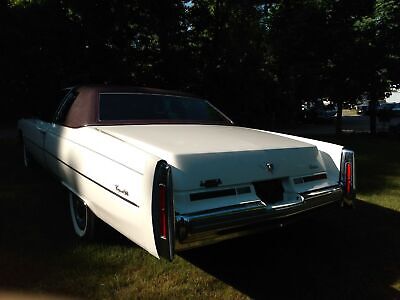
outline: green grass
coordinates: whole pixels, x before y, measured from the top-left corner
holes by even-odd
[[[357,111],[354,109],[344,109],[342,113],[344,117],[345,116],[355,116],[357,115]]]
[[[371,137],[367,134],[363,135],[345,135],[341,138],[337,138],[332,142],[337,142],[347,146],[356,152],[357,184],[359,198],[366,202],[388,208],[400,212],[400,138],[389,135],[383,135],[375,137]]]
[[[29,300],[33,295],[55,295],[85,299],[148,299],[195,298],[199,299],[286,298],[323,298],[394,299],[400,297],[400,141],[391,137],[371,137],[367,135],[345,135],[341,138],[323,137],[346,145],[357,152],[358,200],[357,210],[337,210],[326,213],[285,228],[180,253],[172,263],[154,258],[139,247],[109,229],[104,229],[103,241],[84,243],[76,240],[72,233],[65,193],[56,182],[41,171],[27,171],[22,167],[16,142],[12,140],[0,141],[0,230],[0,299],[3,292],[16,292],[25,294]]]

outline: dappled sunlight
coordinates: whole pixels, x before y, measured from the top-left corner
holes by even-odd
[[[0,288],[0,300],[73,300],[78,299],[80,298],[75,298],[67,297],[60,295],[45,293],[31,293],[18,291],[2,290]]]
[[[398,188],[398,190],[392,193],[386,192],[388,193],[363,194],[359,194],[360,198],[364,201],[385,208],[400,212],[400,198],[399,191],[400,193],[400,188]]]
[[[397,281],[392,285],[392,288],[396,290],[400,293],[400,276]]]

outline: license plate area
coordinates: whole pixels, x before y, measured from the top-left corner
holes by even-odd
[[[283,201],[284,197],[284,191],[282,183],[282,179],[273,179],[275,180],[271,180],[256,182],[253,183],[256,193],[260,200],[262,200],[265,204],[269,205],[273,205]]]

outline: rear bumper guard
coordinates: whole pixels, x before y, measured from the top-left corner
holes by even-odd
[[[326,188],[310,191],[304,193],[298,194],[295,200],[288,202],[282,202],[271,205],[266,204],[260,200],[251,201],[227,207],[212,209],[194,213],[176,215],[176,249],[181,250],[208,244],[227,239],[260,231],[272,226],[277,220],[279,224],[283,219],[302,214],[320,207],[335,203],[340,204],[343,198],[343,188],[339,185]]]

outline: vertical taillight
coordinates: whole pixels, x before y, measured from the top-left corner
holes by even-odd
[[[346,195],[350,195],[352,191],[352,164],[348,162],[345,165],[345,183]]]
[[[167,259],[172,260],[174,256],[175,236],[175,218],[173,198],[172,178],[171,167],[164,161],[159,161],[156,166],[154,174],[152,205],[152,214],[154,238],[159,256]]]
[[[355,163],[354,152],[350,150],[344,149],[342,151],[341,163],[340,178],[340,182],[343,188],[344,196],[344,201],[346,204],[353,205],[353,202],[356,197],[355,171]]]

